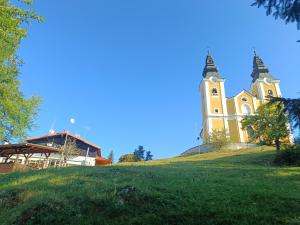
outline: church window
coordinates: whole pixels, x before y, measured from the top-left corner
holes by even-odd
[[[242,104],[241,110],[242,108],[242,113],[246,115],[252,114],[251,113],[251,107],[248,105],[244,104],[243,106]]]
[[[215,113],[219,113],[219,109],[217,108],[215,108],[214,111]]]
[[[213,88],[212,90],[212,94],[213,96],[217,96],[218,94],[218,92],[216,88]]]
[[[272,90],[268,90],[268,94],[269,96],[273,96],[273,91]]]
[[[248,100],[245,96],[244,98],[243,96],[242,101],[247,102]]]

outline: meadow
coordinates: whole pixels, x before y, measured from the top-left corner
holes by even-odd
[[[227,150],[198,155],[194,155],[146,162],[117,164],[109,167],[74,167],[25,172],[0,175],[0,225],[17,224],[116,224],[158,224],[162,225],[173,224],[191,225],[196,224],[210,225],[215,224],[227,225],[232,224],[242,225],[251,224],[300,224],[300,167],[282,167],[274,166],[272,162],[275,156],[275,149],[268,147],[255,148],[235,151]]]

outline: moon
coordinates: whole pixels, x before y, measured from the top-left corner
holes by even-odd
[[[73,118],[71,118],[70,121],[70,123],[74,124],[75,123],[75,119]]]

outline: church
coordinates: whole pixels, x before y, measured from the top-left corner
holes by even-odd
[[[245,115],[253,115],[258,107],[267,101],[267,96],[281,97],[281,93],[279,84],[280,80],[274,78],[271,74],[261,58],[254,51],[253,66],[253,70],[251,74],[252,80],[250,86],[250,90],[243,90],[236,95],[230,98],[226,98],[225,85],[224,87],[225,79],[220,74],[218,68],[209,52],[206,58],[205,66],[202,74],[203,78],[200,84],[199,89],[202,101],[202,130],[201,134],[204,144],[209,144],[209,134],[214,130],[218,131],[225,130],[233,143],[247,143],[249,140],[247,130],[242,129],[241,121]]]

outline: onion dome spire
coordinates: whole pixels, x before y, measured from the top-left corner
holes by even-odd
[[[265,65],[263,61],[260,56],[259,57],[254,49],[253,67],[253,70],[251,76],[253,78],[252,82],[255,82],[257,79],[262,78],[262,79],[267,77],[273,79],[272,75],[269,72],[269,70]]]
[[[219,74],[217,66],[216,66],[212,57],[209,51],[208,52],[205,63],[205,65],[202,75],[205,78],[209,78],[213,76],[219,78],[221,78]]]

